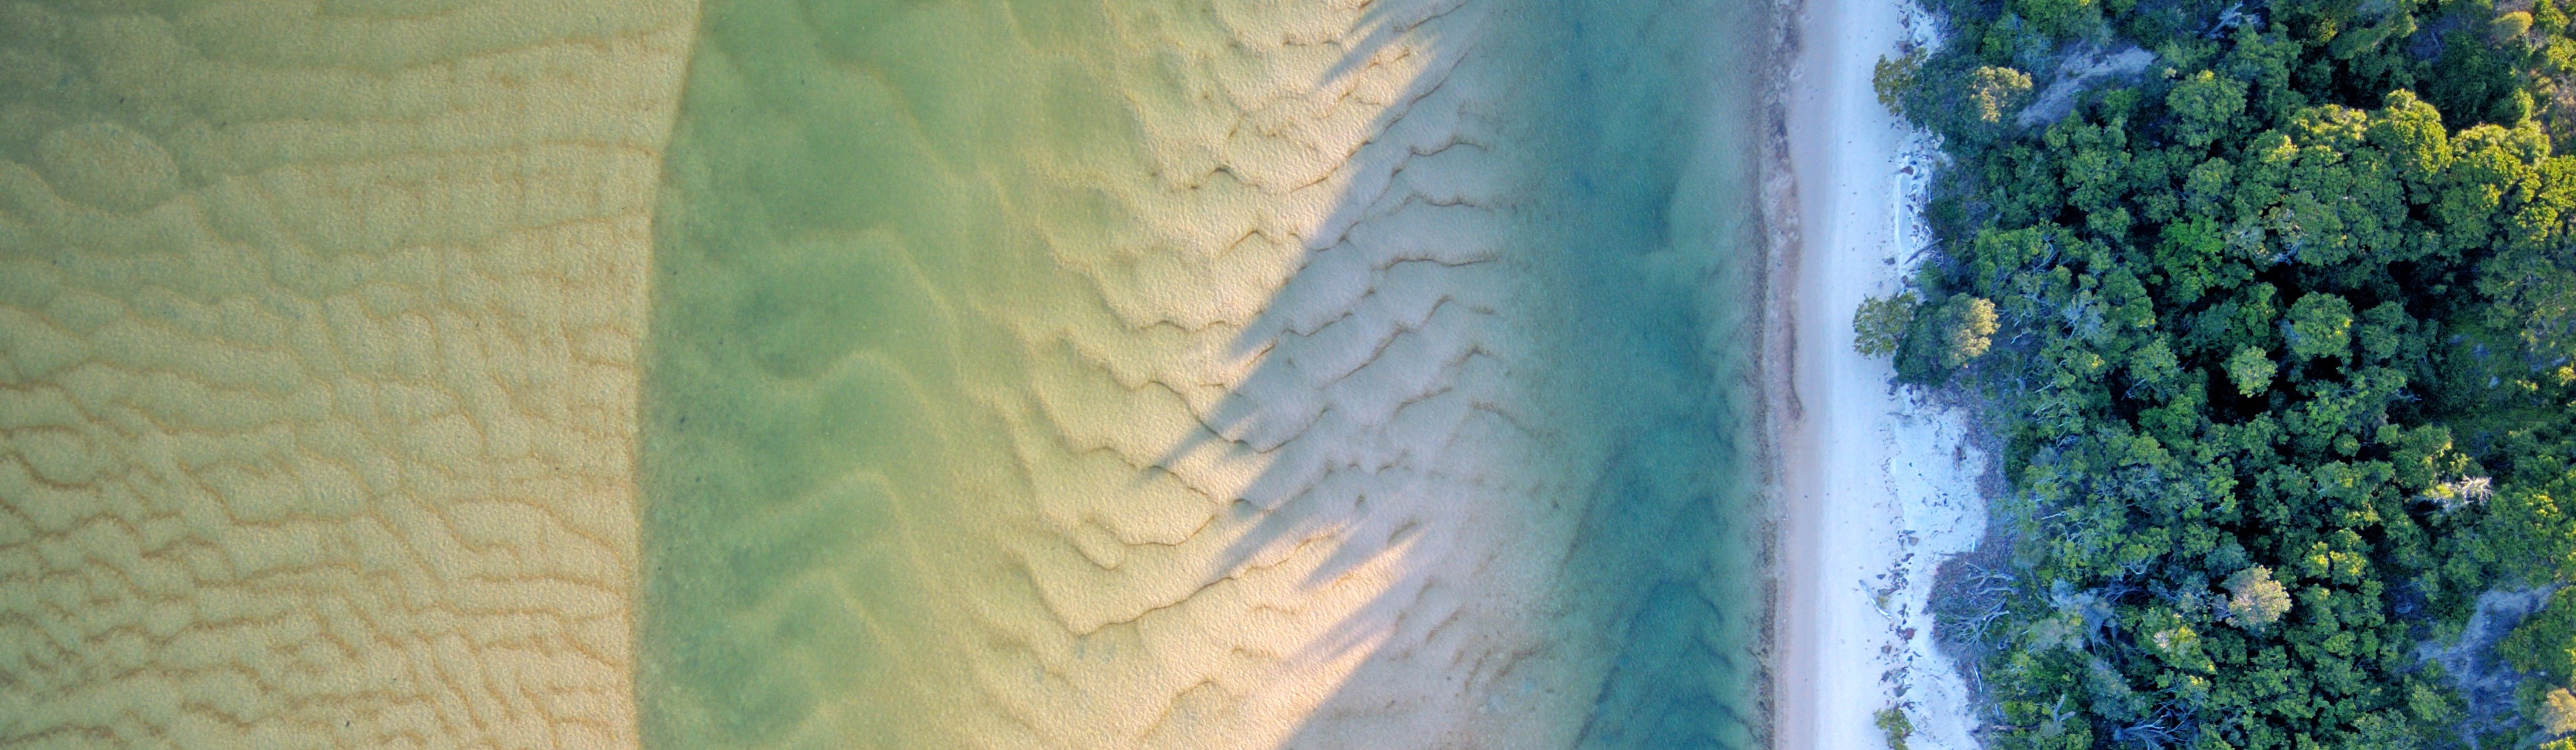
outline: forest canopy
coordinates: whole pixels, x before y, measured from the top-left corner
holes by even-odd
[[[1989,743],[1999,748],[2576,748],[2576,589],[2565,590],[2493,646],[2522,682],[2504,706],[2478,705],[2422,649],[2457,640],[2483,592],[2549,590],[2576,573],[2576,189],[2576,87],[2576,45],[2567,14],[2547,0],[2505,6],[2479,1],[1930,0],[1945,23],[1945,46],[1880,65],[1881,99],[1941,137],[1950,160],[1930,209],[1942,249],[1900,296],[1872,301],[1859,320],[1865,348],[1894,357],[1902,380],[1969,393],[2004,443],[2003,468],[2015,491],[1996,509],[2008,549],[1943,609],[1946,622],[1978,646],[1976,671],[1992,700]],[[2065,68],[2134,47],[2154,53],[2146,69],[2090,82],[2068,107],[2043,107]]]

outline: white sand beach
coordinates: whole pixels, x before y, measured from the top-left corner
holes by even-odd
[[[1935,570],[1943,559],[1974,547],[1984,528],[1984,501],[1976,492],[1985,457],[1967,441],[1965,416],[1891,387],[1891,363],[1855,352],[1851,314],[1866,296],[1895,293],[1931,240],[1920,217],[1935,145],[1879,104],[1870,83],[1876,61],[1898,55],[1903,41],[1923,42],[1924,18],[1908,4],[1878,0],[1814,0],[1797,21],[1800,43],[1786,89],[1789,197],[1783,309],[1788,362],[1779,433],[1783,512],[1774,676],[1775,748],[1884,748],[1887,737],[1874,720],[1881,709],[1902,708],[1913,726],[1912,748],[1974,748],[1972,714],[1963,680],[1934,646],[1929,599]]]

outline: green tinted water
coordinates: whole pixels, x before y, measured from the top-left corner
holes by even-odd
[[[1751,156],[1760,12],[1708,3],[1314,3],[741,1],[708,4],[658,207],[645,391],[644,576],[638,692],[649,747],[1406,747],[1443,741],[1487,747],[1749,747],[1757,743],[1758,515],[1752,457],[1756,234]]]

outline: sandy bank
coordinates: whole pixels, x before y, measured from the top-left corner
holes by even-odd
[[[636,351],[642,333],[650,201],[697,10],[693,0],[580,0],[552,3],[15,3],[0,11],[0,215],[0,747],[633,747],[630,618],[637,552],[634,479]]]
[[[1902,708],[1916,729],[1908,744],[1916,748],[1973,748],[1963,683],[1933,647],[1928,598],[1934,569],[1944,557],[1971,548],[1983,530],[1983,503],[1974,492],[1984,459],[1966,440],[1962,415],[1927,404],[1891,387],[1891,365],[1855,353],[1850,315],[1865,296],[1894,293],[1930,239],[1917,219],[1933,146],[1879,104],[1870,83],[1875,63],[1920,32],[1908,6],[1883,0],[1810,0],[1798,22],[1796,60],[1786,89],[1787,225],[1783,312],[1793,318],[1776,323],[1788,366],[1774,371],[1788,386],[1777,412],[1783,518],[1774,674],[1775,748],[1884,748],[1877,711]]]

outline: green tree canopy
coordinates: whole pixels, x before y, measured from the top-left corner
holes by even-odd
[[[2225,363],[2226,373],[2240,395],[2251,396],[2261,393],[2268,389],[2277,371],[2277,365],[2263,349],[2250,346],[2240,347]]]
[[[1886,298],[1868,297],[1856,312],[1854,318],[1857,351],[1866,356],[1889,356],[1897,352],[1907,329],[1914,319],[1918,300],[1912,292],[1903,292]]]
[[[2000,124],[2017,111],[2032,87],[2034,83],[2028,74],[2014,68],[1995,66],[1983,66],[1973,72],[1969,86],[1970,101],[1979,119],[1987,124]]]
[[[1939,243],[1910,289],[1924,300],[1898,337],[1883,332],[1900,315],[1876,313],[1875,350],[1894,346],[1901,379],[1958,388],[2003,439],[2000,468],[2013,485],[1994,519],[2011,563],[1980,580],[1979,612],[1951,613],[1980,634],[1999,750],[2069,747],[2287,750],[2458,746],[2464,732],[2518,739],[2555,725],[2547,695],[2570,684],[2545,674],[2519,692],[2519,724],[2475,728],[2453,684],[2415,658],[2418,640],[2465,621],[2482,591],[2576,580],[2576,451],[2576,158],[2557,155],[2576,137],[2576,38],[2557,0],[2533,0],[2524,18],[2487,0],[2104,1],[2093,4],[1927,0],[1958,39],[1925,57],[1901,100],[1917,122],[1938,132],[1950,157],[1928,212]],[[2133,45],[2155,55],[2145,71],[2096,79],[2066,113],[2021,121],[2033,71],[2062,71],[2071,53]],[[2514,646],[2531,665],[2564,662],[2566,643],[2539,618]]]
[[[2186,79],[2167,94],[2166,103],[2174,118],[2173,133],[2176,140],[2188,147],[2200,148],[2209,146],[2222,136],[2236,131],[2234,119],[2246,109],[2247,84],[2231,78],[2219,78],[2213,71],[2203,70]]]
[[[2292,354],[2304,359],[2325,358],[2342,358],[2348,356],[2353,317],[2351,305],[2341,297],[2328,293],[2318,292],[2305,295],[2293,304],[2289,312],[2285,337]]]
[[[1945,304],[1943,311],[1943,329],[1941,359],[1946,367],[1957,368],[1986,353],[1992,346],[1991,336],[1999,330],[1999,321],[1995,306],[1990,300],[1976,297],[1956,297]]]
[[[2252,566],[2239,571],[2228,578],[2223,585],[2230,593],[2226,606],[2230,620],[2241,627],[2260,628],[2279,621],[2293,606],[2286,588],[2272,577],[2270,567]]]

